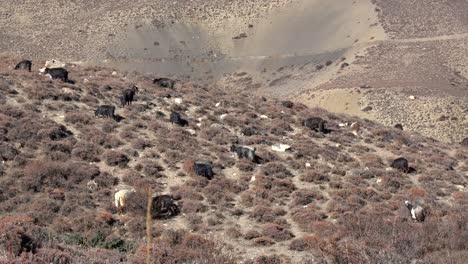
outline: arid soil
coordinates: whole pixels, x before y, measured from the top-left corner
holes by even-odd
[[[73,85],[37,74],[44,61],[34,61],[33,73],[11,70],[19,58],[2,57],[0,67],[0,138],[0,154],[3,160],[0,166],[0,261],[7,263],[144,263],[147,254],[152,263],[358,263],[421,261],[431,263],[464,263],[468,253],[466,241],[468,149],[460,145],[448,145],[409,131],[403,131],[347,115],[337,114],[295,103],[286,107],[282,102],[243,91],[231,93],[219,86],[180,82],[172,90],[153,85],[151,76],[97,67],[67,65]],[[146,196],[149,187],[154,194],[172,194],[182,213],[167,220],[154,219],[150,222],[152,243],[148,254],[145,220]],[[118,105],[118,96],[134,83],[141,88],[132,106],[115,108],[120,121],[95,117],[94,110],[101,104]],[[254,147],[261,160],[260,164],[236,157],[229,147],[236,142]],[[187,163],[194,160],[209,160],[213,165],[215,175],[213,180],[194,175]],[[413,223],[404,204],[405,199],[420,203],[429,213],[423,223]],[[126,213],[120,215],[113,204],[114,192],[133,187],[137,192],[126,201]],[[320,133],[303,126],[303,119],[317,115],[327,120],[328,133]],[[404,156],[415,171],[409,174],[389,168],[392,160]],[[177,111],[190,122],[188,127],[180,127],[169,122],[170,111]],[[278,143],[291,145],[291,151],[277,153],[271,147]],[[361,128],[355,135],[348,124],[359,121]]]
[[[0,263],[144,263],[148,254],[152,263],[465,263],[468,256],[468,149],[459,143],[468,136],[468,2],[464,0],[182,0],[90,1],[22,0],[0,6],[0,258]],[[169,219],[152,219],[150,236],[145,225],[147,188],[154,194],[172,194],[180,208],[180,214]],[[73,84],[50,79],[37,73],[47,59],[65,60]],[[256,148],[260,164],[236,157],[229,149],[234,142]],[[189,165],[194,160],[210,160],[216,176],[211,181],[194,174]],[[116,190],[135,188],[124,214],[118,214],[113,201]],[[405,199],[422,205],[428,212],[425,222],[413,222],[404,203]],[[124,108],[117,107],[123,90],[134,85],[141,87],[134,103]],[[328,133],[318,133],[303,126],[304,119],[317,116],[327,120]],[[95,108],[104,104],[115,105],[119,120],[94,117]],[[405,156],[414,170],[409,174],[390,168],[393,159]],[[174,89],[159,88],[151,79],[165,75],[178,80]],[[33,72],[13,71],[14,64],[25,58],[33,60]],[[171,111],[178,111],[190,124],[182,128],[168,121]],[[271,146],[279,143],[291,145],[291,151],[275,152]],[[358,132],[351,130],[352,122],[361,124]],[[292,100],[293,107],[286,107],[283,100]],[[404,131],[392,127],[400,122]],[[145,248],[150,237],[151,251]]]
[[[468,100],[467,73],[468,6],[464,0],[444,1],[367,1],[336,0],[330,1],[203,1],[134,1],[130,3],[114,0],[103,3],[84,1],[60,4],[55,1],[42,1],[40,5],[48,7],[38,9],[38,1],[24,1],[0,7],[0,20],[2,27],[0,47],[3,52],[26,58],[45,59],[53,58],[146,73],[164,75],[206,83],[216,82],[232,90],[246,89],[253,92],[294,99],[312,106],[319,106],[335,112],[352,114],[388,124],[392,120],[407,124],[405,128],[416,131],[423,127],[424,134],[447,142],[457,143],[466,136],[466,111],[463,107]],[[382,112],[376,107],[373,112],[352,111],[339,100],[316,100],[315,91],[325,97],[325,90],[334,89],[337,96],[341,89],[355,89],[361,86],[375,90],[366,94],[389,90],[406,95],[425,96],[445,109],[452,104],[461,102],[460,111],[440,113],[447,116],[455,114],[448,124],[429,121],[439,117],[427,115],[432,111],[413,112],[426,106],[416,99],[409,108]],[[363,104],[382,104],[367,96]],[[389,96],[384,104],[391,105],[396,98]],[[345,62],[349,67],[342,67]]]

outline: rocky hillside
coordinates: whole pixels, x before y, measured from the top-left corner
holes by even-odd
[[[297,102],[290,108],[275,100],[243,93],[229,94],[220,87],[199,85],[190,82],[178,83],[174,89],[162,88],[152,83],[153,77],[101,68],[67,65],[75,85],[53,80],[37,73],[44,62],[34,61],[32,73],[12,70],[18,58],[1,57],[0,70],[0,154],[3,161],[0,167],[0,262],[44,263],[144,263],[147,255],[146,210],[146,193],[174,195],[181,213],[167,220],[151,220],[151,263],[403,263],[418,259],[425,263],[463,263],[468,256],[468,192],[468,149],[460,145],[449,145],[413,133],[382,126],[370,121],[309,108]],[[207,160],[213,164],[215,177],[211,180],[192,174],[184,165],[190,160]],[[229,147],[235,142],[255,148],[262,162],[258,164],[234,156]],[[116,190],[133,188],[137,191],[128,201],[126,214],[118,214],[113,203]],[[301,125],[303,119],[317,115],[328,121],[329,134],[317,133]],[[124,108],[118,108],[118,96],[134,83],[140,88],[136,102]],[[424,222],[413,222],[404,203],[405,199],[420,204],[428,211]],[[94,110],[101,104],[115,104],[119,121],[94,116]],[[392,160],[404,156],[416,171],[406,174],[389,168]],[[170,111],[176,111],[189,121],[189,127],[180,127],[169,122]],[[271,146],[279,143],[291,145],[288,152],[275,152]],[[356,136],[345,123],[359,122],[362,128]]]

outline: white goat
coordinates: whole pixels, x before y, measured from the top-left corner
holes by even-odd
[[[131,193],[133,193],[136,191],[133,189],[124,189],[116,192],[114,196],[114,202],[119,214],[123,214],[126,202],[126,201]]]

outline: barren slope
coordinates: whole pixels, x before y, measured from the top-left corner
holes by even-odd
[[[155,194],[174,194],[182,214],[167,220],[153,220],[153,250],[150,256],[154,263],[323,263],[405,262],[409,259],[436,262],[463,263],[467,256],[467,196],[468,150],[460,146],[441,143],[415,133],[402,131],[350,116],[333,114],[320,109],[310,109],[299,103],[288,109],[276,100],[254,96],[247,92],[228,93],[218,87],[181,82],[172,90],[152,85],[151,77],[94,67],[70,66],[70,78],[77,82],[73,85],[51,80],[42,75],[11,70],[16,60],[3,56],[0,71],[1,106],[0,127],[2,164],[0,182],[0,246],[2,261],[22,260],[37,263],[144,263],[145,246],[145,193],[149,186]],[[121,90],[135,83],[142,89],[132,107],[116,108],[121,122],[95,117],[93,111],[100,104],[117,104]],[[216,175],[211,181],[187,172],[183,164],[187,159],[212,161]],[[233,156],[229,149],[234,141],[256,148],[264,163],[256,164]],[[132,186],[138,193],[128,201],[128,213],[118,215],[113,205],[114,191]],[[429,212],[425,223],[411,223],[404,199],[421,203]],[[302,126],[302,120],[311,116],[319,116],[327,120],[331,132],[327,134],[316,133]],[[388,168],[392,159],[406,156],[416,173],[406,174]],[[196,134],[170,123],[167,115],[174,110],[183,114]],[[359,136],[353,135],[349,127],[339,127],[339,123],[360,122],[362,127]],[[273,151],[271,146],[277,143],[289,144],[293,150],[282,153]],[[90,180],[97,181],[97,189],[87,187]],[[254,131],[253,135],[240,133],[248,128]],[[174,98],[182,98],[182,104],[176,104]]]

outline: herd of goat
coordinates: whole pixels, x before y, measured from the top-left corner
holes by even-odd
[[[152,215],[156,218],[169,218],[177,215],[180,211],[172,195],[160,195],[153,197],[153,204]],[[236,154],[238,158],[247,159],[254,163],[262,163],[262,158],[256,155],[256,149],[248,146],[238,145],[232,145],[230,150]],[[209,161],[194,161],[190,166],[193,173],[206,178],[210,180],[214,178],[214,174],[212,166]],[[76,83],[68,78],[68,71],[63,67],[48,67],[46,62],[46,67],[40,71],[53,79],[58,79],[67,83]],[[326,126],[327,121],[319,117],[311,117],[303,121],[304,126],[314,131],[325,134],[331,132]],[[117,209],[120,214],[124,213],[126,201],[131,194],[136,192],[134,189],[124,189],[115,193],[114,198],[114,202]],[[409,201],[405,201],[405,205],[409,210],[411,218],[415,221],[420,222],[424,221],[426,214],[426,210],[419,205],[413,205]],[[120,98],[121,107],[130,106],[139,90],[138,87],[134,86],[124,90]],[[405,173],[410,173],[416,171],[411,166],[410,168],[407,159],[401,157],[396,159],[392,162],[391,167]],[[115,110],[115,106],[111,105],[100,105],[95,111],[95,116],[107,117],[116,119]],[[177,112],[170,113],[170,123],[181,126],[189,126],[188,122]],[[166,88],[174,88],[176,81],[168,78],[155,78],[153,83]],[[22,60],[13,68],[16,70],[26,70],[31,72],[32,65],[32,61],[28,60]],[[288,108],[292,108],[295,104],[290,101],[283,101],[282,105]],[[354,122],[351,126],[354,130],[359,130],[359,124]],[[395,128],[403,130],[402,124],[396,124]]]

